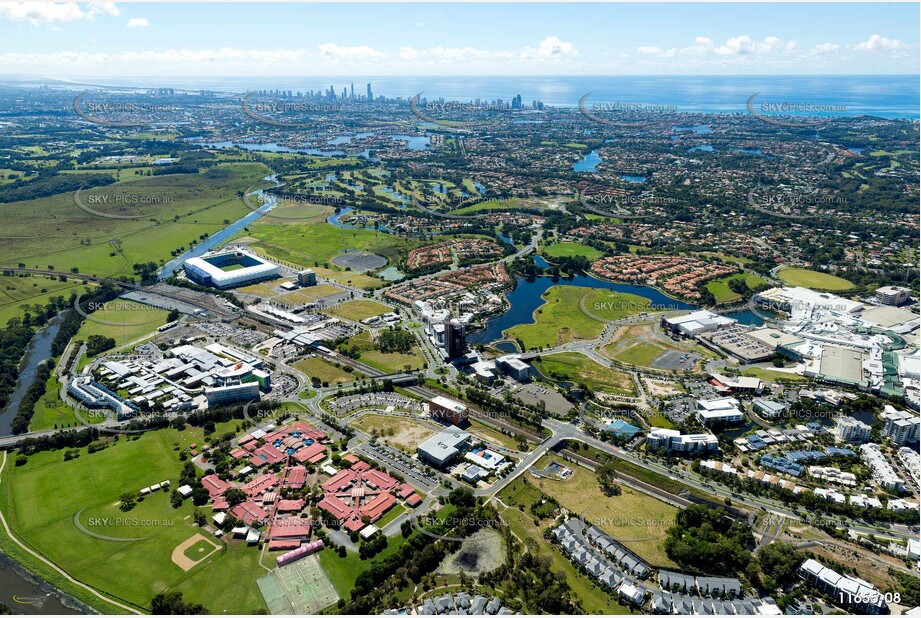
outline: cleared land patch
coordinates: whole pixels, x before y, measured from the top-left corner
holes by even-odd
[[[576,286],[552,286],[541,296],[547,301],[534,312],[535,324],[521,324],[508,329],[503,333],[507,338],[520,339],[526,350],[555,346],[578,339],[594,339],[600,335],[604,327],[604,323],[585,314],[580,308],[580,302],[592,289]]]
[[[853,284],[845,279],[830,274],[799,268],[785,268],[778,271],[777,276],[787,284],[795,286],[800,286],[820,290],[842,291],[854,288]]]
[[[592,390],[616,394],[635,395],[635,387],[631,376],[627,373],[601,365],[582,354],[574,352],[567,352],[558,354],[546,355],[534,363],[543,375],[556,380],[574,382],[578,384],[583,384]]]

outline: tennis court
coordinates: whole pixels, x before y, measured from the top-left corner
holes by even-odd
[[[330,580],[321,566],[317,555],[313,554],[283,567],[278,568],[274,571],[283,593],[294,614],[300,615],[307,614],[314,614],[338,601],[339,597]]]

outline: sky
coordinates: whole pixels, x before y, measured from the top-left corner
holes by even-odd
[[[71,77],[138,76],[249,76],[600,75],[918,74],[919,68],[919,3],[612,3],[608,4],[520,3],[257,3],[154,3],[0,2],[0,75]]]

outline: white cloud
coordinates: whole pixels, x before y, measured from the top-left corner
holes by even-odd
[[[98,2],[88,3],[85,10],[75,2],[0,2],[0,19],[18,22],[25,21],[35,26],[60,22],[71,22],[86,19],[93,19],[97,15],[102,14],[112,16],[118,16],[121,10],[112,2]]]
[[[127,23],[127,27],[132,28],[143,28],[149,26],[149,21],[145,18],[130,18]]]
[[[572,53],[574,50],[572,43],[561,41],[557,36],[549,36],[541,41],[538,47],[538,55],[544,57],[557,57]]]
[[[840,45],[836,43],[823,43],[815,46],[811,49],[811,54],[816,55],[831,54],[836,52],[840,49]]]
[[[897,39],[890,39],[874,33],[868,40],[856,45],[855,49],[862,51],[867,51],[872,52],[901,50],[911,47]]]
[[[663,50],[657,46],[641,46],[637,48],[637,52],[643,54],[656,55],[661,54]]]
[[[360,46],[340,46],[334,43],[327,43],[317,46],[324,57],[331,59],[340,59],[363,60],[373,58],[383,58],[385,54],[369,46],[364,45]]]

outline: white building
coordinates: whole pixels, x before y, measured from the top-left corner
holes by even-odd
[[[921,417],[905,411],[900,411],[887,404],[879,417],[885,421],[885,433],[888,438],[898,445],[903,445],[910,442],[915,442],[919,441],[919,431],[921,431]]]
[[[680,334],[686,337],[692,337],[696,335],[717,330],[722,327],[731,325],[736,323],[736,320],[704,310],[701,310],[681,316],[666,318],[662,318],[661,325],[674,333]]]
[[[882,304],[887,305],[898,306],[904,304],[909,301],[911,292],[908,288],[896,286],[885,286],[877,289],[875,292],[876,299]]]
[[[199,257],[188,258],[184,263],[183,267],[189,279],[201,285],[216,287],[220,289],[226,289],[278,277],[280,267],[249,252],[240,250],[232,250],[212,253]]]
[[[840,416],[836,418],[836,436],[839,441],[858,443],[864,443],[869,441],[872,427],[855,418],[848,416]]]
[[[259,401],[260,397],[259,382],[247,382],[237,384],[205,389],[205,395],[207,399],[209,408],[218,406],[244,402]]]
[[[904,489],[904,482],[885,457],[878,445],[874,444],[864,444],[859,447],[861,457],[868,466],[872,469],[873,475],[873,479],[883,488],[896,491]]]
[[[696,416],[697,420],[706,426],[717,424],[727,424],[740,423],[744,421],[744,415],[739,406],[739,401],[732,397],[725,397],[723,398],[708,400],[698,400],[696,406]]]
[[[664,448],[670,452],[689,453],[702,453],[715,452],[719,450],[718,439],[711,433],[691,434],[681,434],[679,430],[660,428],[650,431],[646,438],[647,445],[652,449]]]

